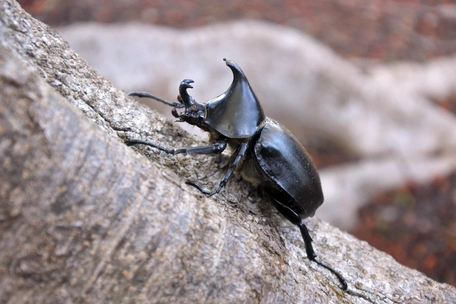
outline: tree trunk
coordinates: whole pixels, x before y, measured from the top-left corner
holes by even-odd
[[[431,303],[456,302],[456,290],[449,285],[437,283],[418,272],[400,265],[389,256],[317,219],[307,220],[318,256],[344,275],[350,285],[347,292],[340,291],[337,279],[330,273],[307,259],[299,230],[283,221],[262,197],[247,183],[234,178],[220,194],[208,198],[183,183],[188,178],[218,182],[224,157],[171,157],[147,148],[139,149],[147,158],[122,143],[125,138],[143,138],[173,146],[198,145],[197,141],[150,110],[132,100],[89,67],[54,31],[25,13],[15,1],[5,0],[0,5],[0,233],[0,303],[111,303],[342,303]]]

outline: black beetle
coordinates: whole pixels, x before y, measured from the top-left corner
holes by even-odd
[[[222,153],[228,145],[233,151],[227,171],[216,189],[212,191],[205,189],[196,181],[186,181],[186,183],[195,187],[204,194],[213,195],[221,191],[235,170],[239,170],[243,178],[264,191],[268,195],[276,209],[286,218],[300,229],[305,245],[308,258],[312,261],[334,273],[340,281],[343,290],[347,290],[347,283],[342,275],[327,265],[317,260],[312,245],[312,241],[307,228],[302,219],[313,216],[317,208],[322,204],[324,199],[318,172],[307,151],[287,129],[272,119],[267,118],[245,75],[238,65],[232,61],[224,59],[228,67],[232,70],[234,78],[232,84],[226,92],[204,104],[198,103],[188,94],[187,89],[192,88],[193,80],[186,79],[181,82],[179,90],[178,102],[169,102],[146,92],[132,92],[128,96],[148,97],[174,107],[171,114],[181,122],[186,122],[210,133],[211,145],[203,146],[168,149],[151,142],[135,139],[126,140],[126,145],[145,144],[170,154],[212,154]],[[184,108],[184,112],[178,113],[177,108]]]

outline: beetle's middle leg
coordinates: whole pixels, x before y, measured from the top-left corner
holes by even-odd
[[[226,184],[236,168],[244,156],[246,152],[248,145],[248,141],[240,144],[232,156],[232,160],[224,176],[215,190],[211,191],[205,189],[196,181],[186,181],[186,183],[196,188],[203,193],[211,196],[221,191]]]

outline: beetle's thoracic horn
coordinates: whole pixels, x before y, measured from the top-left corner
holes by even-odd
[[[224,59],[227,65],[231,70],[233,74],[233,80],[227,91],[211,100],[206,103],[207,116],[206,123],[225,136],[231,138],[250,138],[257,131],[258,127],[266,118],[262,108],[245,75],[237,64],[230,60]]]

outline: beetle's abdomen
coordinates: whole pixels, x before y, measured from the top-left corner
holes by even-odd
[[[318,207],[322,204],[324,199],[319,176],[315,166],[306,150],[288,130],[273,120],[268,119],[254,147],[252,160],[257,163],[257,170],[264,175],[262,186],[269,195],[293,210],[302,218],[313,216]]]

